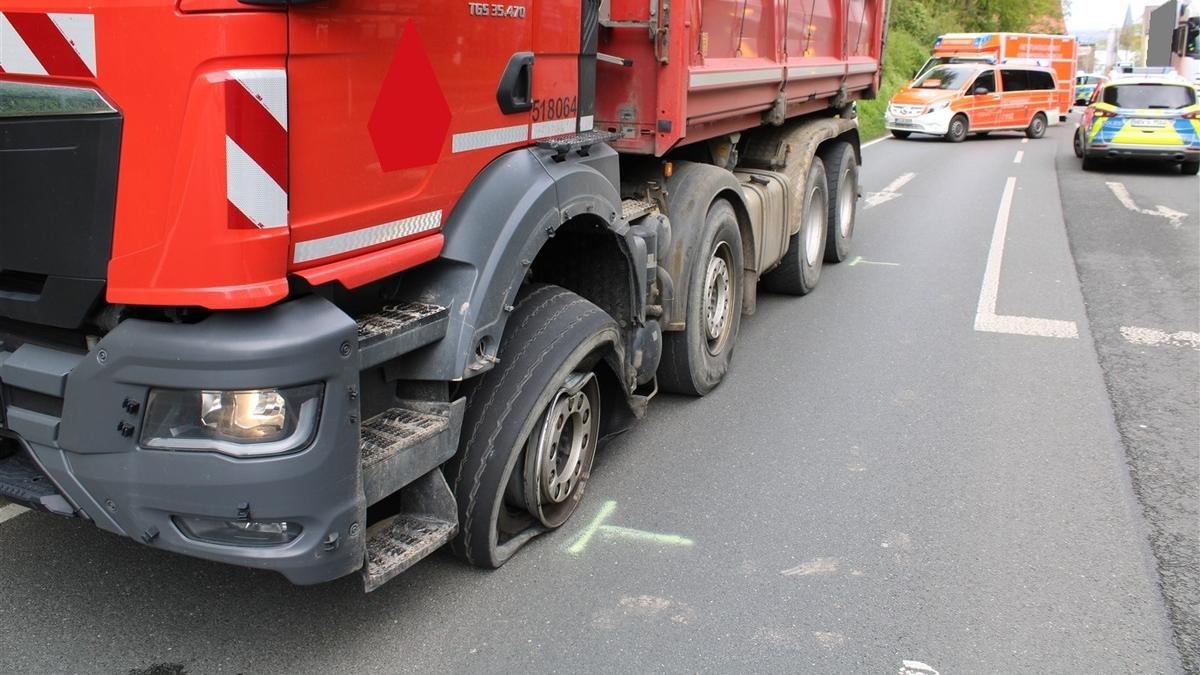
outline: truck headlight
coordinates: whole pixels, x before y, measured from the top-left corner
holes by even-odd
[[[945,109],[950,105],[950,101],[944,101],[937,103],[933,104],[927,107],[926,112],[934,112]]]
[[[153,389],[150,393],[140,444],[146,448],[183,451],[210,451],[242,458],[275,455],[296,451],[308,445],[316,434],[324,385],[311,384],[297,387],[234,391]]]

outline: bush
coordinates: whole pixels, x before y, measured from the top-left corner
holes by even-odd
[[[894,25],[888,32],[888,41],[885,52],[883,74],[880,91],[876,99],[860,102],[858,107],[860,134],[865,141],[885,134],[883,115],[890,98],[906,84],[912,76],[924,63],[929,55],[932,43],[932,38],[924,43],[905,31],[896,29]]]

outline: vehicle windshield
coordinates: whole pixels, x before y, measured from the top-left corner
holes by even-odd
[[[1120,108],[1135,109],[1158,109],[1173,110],[1187,107],[1196,103],[1196,92],[1190,87],[1181,85],[1161,84],[1122,84],[1107,87],[1104,91],[1103,102]]]
[[[990,57],[982,55],[978,57],[946,56],[938,56],[930,57],[918,72],[914,79],[918,79],[925,75],[933,68],[940,65],[955,64],[990,63],[991,61]]]
[[[977,70],[970,68],[936,66],[914,81],[912,87],[926,89],[957,90],[962,88],[975,74]]]

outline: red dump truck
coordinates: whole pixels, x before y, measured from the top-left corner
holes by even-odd
[[[860,157],[854,102],[877,92],[885,22],[885,0],[512,0],[504,2],[325,0],[5,0],[0,18],[0,497],[174,552],[281,573],[298,585],[322,582],[360,570],[370,591],[445,543],[475,566],[498,567],[531,538],[563,525],[581,499],[598,442],[628,427],[659,389],[701,396],[718,385],[729,368],[741,316],[753,311],[759,287],[802,296],[817,287],[823,263],[844,259],[853,234]]]

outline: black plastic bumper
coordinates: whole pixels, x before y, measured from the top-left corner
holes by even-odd
[[[3,434],[17,438],[71,505],[101,528],[159,548],[215,561],[279,571],[296,584],[311,584],[338,578],[361,567],[364,557],[365,508],[360,467],[358,406],[352,391],[358,384],[355,322],[322,298],[310,297],[260,310],[216,314],[193,325],[130,320],[121,324],[84,355],[27,344],[0,355],[0,384],[5,394]],[[317,436],[307,448],[293,454],[259,459],[237,459],[213,453],[148,450],[137,445],[150,388],[231,390],[301,385],[322,382],[325,390]],[[284,520],[304,526],[300,536],[288,544],[270,547],[244,547],[206,543],[186,538],[172,522],[173,515],[255,520]],[[39,411],[23,407],[25,401],[52,402]],[[55,414],[54,399],[61,399],[61,414]]]

